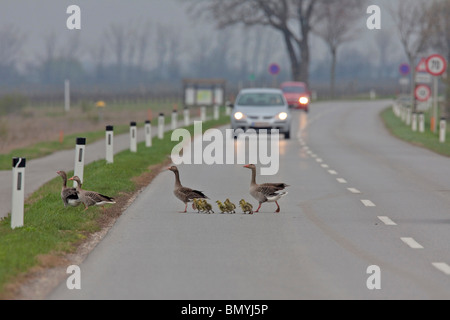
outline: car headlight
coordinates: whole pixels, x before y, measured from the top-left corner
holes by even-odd
[[[277,117],[279,118],[277,119],[283,120],[283,121],[287,119],[288,115],[286,112],[283,112],[279,113]]]
[[[306,97],[301,97],[299,100],[300,104],[307,104],[309,103],[309,99]]]
[[[237,120],[242,120],[244,118],[244,114],[241,112],[237,112],[234,114],[234,118]]]

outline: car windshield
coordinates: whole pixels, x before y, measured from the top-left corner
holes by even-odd
[[[275,93],[245,93],[241,94],[238,100],[238,104],[242,106],[283,106],[284,104],[283,100],[282,95]]]
[[[305,93],[306,91],[304,87],[300,86],[286,86],[282,88],[282,91],[286,93]]]

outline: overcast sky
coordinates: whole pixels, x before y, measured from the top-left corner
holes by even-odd
[[[112,23],[127,25],[139,22],[151,22],[153,26],[159,23],[169,25],[181,35],[185,43],[194,43],[190,40],[197,38],[196,33],[213,33],[217,31],[205,22],[196,22],[186,14],[186,2],[178,0],[0,0],[0,26],[11,24],[15,26],[27,37],[23,49],[27,61],[34,61],[45,49],[43,38],[53,32],[57,36],[59,46],[63,46],[75,32],[79,32],[81,41],[84,46],[93,46]],[[370,31],[365,28],[365,22],[366,12],[362,12],[361,37],[351,45],[365,53],[372,52],[375,56],[374,39],[376,31]],[[66,27],[66,21],[69,16],[66,12],[67,7],[73,4],[79,5],[81,9],[81,31],[69,31]],[[388,0],[373,0],[369,4],[379,4],[382,9],[382,29],[393,29],[385,5]],[[317,49],[314,53],[314,58],[326,57],[327,53],[320,40],[312,39],[312,43]],[[395,51],[391,47],[392,55],[402,55],[400,50]],[[396,38],[396,33],[392,30],[392,37]]]

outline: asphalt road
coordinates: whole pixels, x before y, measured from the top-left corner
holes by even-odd
[[[235,214],[219,214],[177,213],[185,206],[173,196],[174,175],[169,171],[162,172],[138,197],[81,265],[81,290],[68,290],[64,281],[47,299],[356,299],[450,299],[450,159],[400,141],[390,136],[379,119],[379,112],[388,105],[388,101],[358,102],[326,102],[313,104],[309,115],[296,111],[292,139],[280,143],[280,170],[275,176],[257,176],[257,182],[284,182],[289,184],[289,194],[280,200],[281,213],[275,214],[276,204],[263,204],[261,212],[253,215]],[[237,164],[223,165],[179,165],[183,185],[203,190],[214,201],[229,198],[236,203],[242,198],[249,200],[250,171]],[[379,266],[380,289],[369,289],[367,285],[376,274],[368,273],[368,266]]]

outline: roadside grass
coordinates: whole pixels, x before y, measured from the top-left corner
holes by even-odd
[[[103,139],[105,136],[105,130],[97,130],[99,131],[83,132],[63,136],[63,142],[58,141],[60,140],[40,142],[27,147],[15,149],[6,154],[0,154],[0,170],[7,170],[11,169],[11,164],[12,158],[17,157],[26,158],[28,161],[49,155],[57,151],[66,150],[73,148],[75,139],[81,136],[86,138],[91,143]],[[114,125],[114,134],[123,134],[129,132],[129,124],[124,124],[122,125]],[[171,117],[172,109],[165,111],[165,124],[167,125],[171,123]],[[191,108],[190,113],[191,117],[194,117],[199,114],[199,108]],[[184,119],[182,111],[178,111],[178,123],[182,125]],[[110,106],[117,110],[123,110],[125,107],[121,104]],[[158,114],[153,114],[152,116],[154,125],[157,125]],[[146,107],[144,103],[132,107],[133,109]],[[137,127],[144,127],[144,121],[137,122]],[[211,116],[213,111],[209,110],[207,112],[207,116]],[[151,107],[156,110],[156,105]],[[223,114],[223,107],[220,112]]]
[[[83,204],[76,208],[70,207],[64,208],[60,195],[62,180],[56,173],[59,168],[55,168],[55,178],[42,186],[26,200],[24,220],[24,227],[11,230],[10,225],[11,221],[10,216],[0,221],[0,298],[8,298],[9,285],[14,282],[31,269],[42,264],[41,257],[48,255],[60,255],[67,253],[74,252],[78,244],[91,233],[100,230],[102,215],[110,212],[103,213],[101,208],[91,207],[83,213]],[[173,148],[178,142],[171,142],[171,131],[165,133],[164,139],[153,138],[152,147],[147,148],[144,141],[138,144],[138,153],[133,153],[128,150],[123,151],[115,155],[113,164],[107,164],[105,160],[100,160],[85,166],[83,189],[97,191],[116,198],[129,196],[138,190],[139,186],[135,179],[148,172],[151,166],[163,163],[167,160]],[[224,115],[218,120],[212,120],[203,123],[203,130],[225,124],[229,122],[229,116]],[[185,128],[193,135],[193,125]],[[69,178],[74,172],[68,172]]]
[[[447,156],[450,156],[450,150],[449,131],[447,127],[447,138],[445,143],[439,142],[439,132],[433,133],[430,129],[430,118],[429,113],[425,114],[425,132],[413,131],[410,126],[406,125],[400,118],[395,115],[391,107],[390,107],[382,111],[380,115],[385,125],[392,135],[405,141],[421,147],[426,148],[439,154]]]

